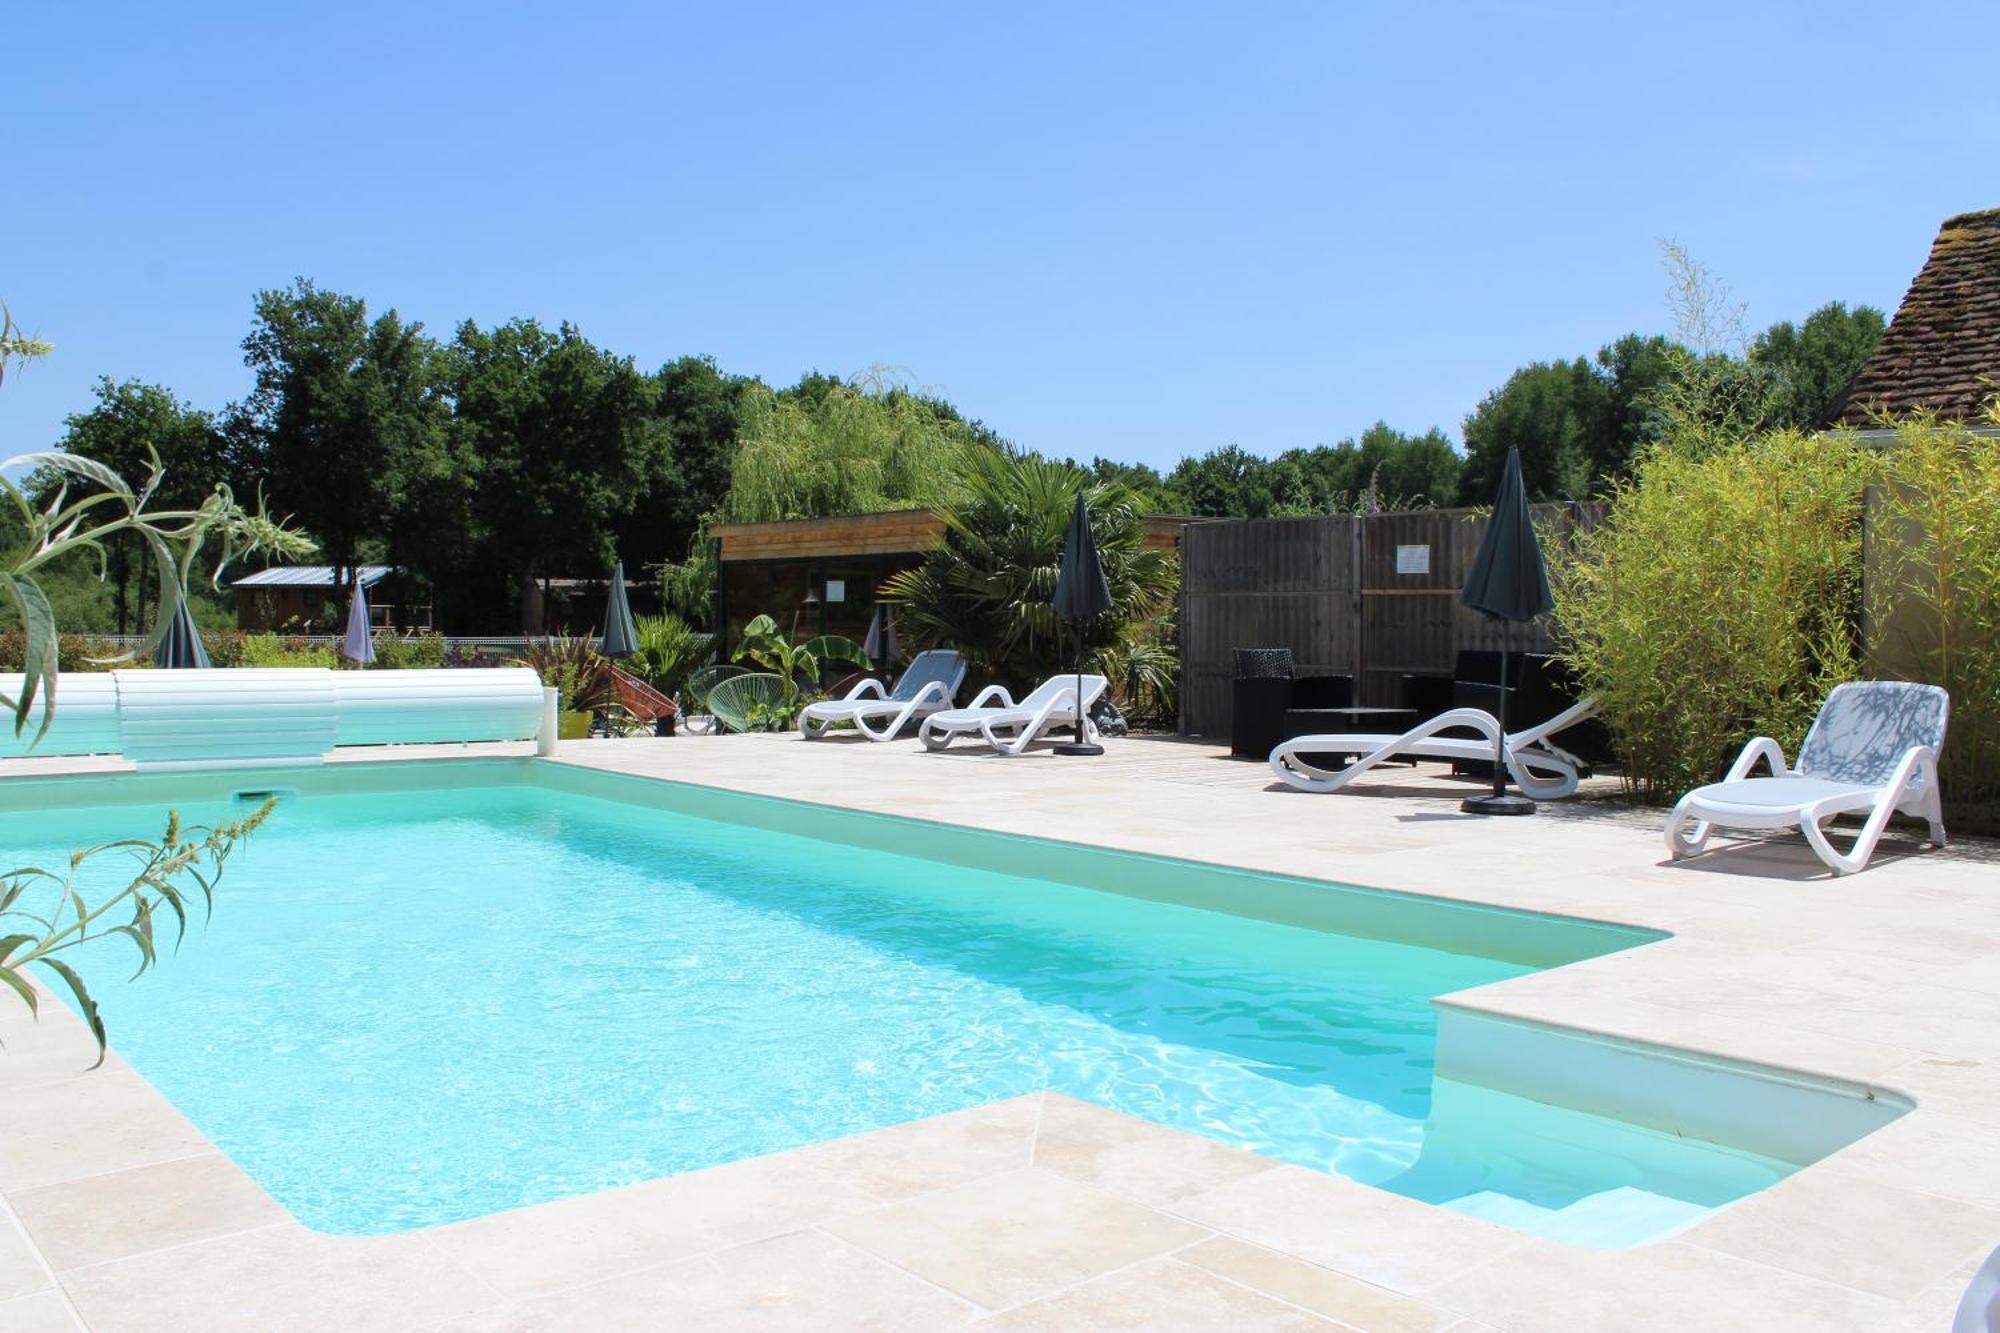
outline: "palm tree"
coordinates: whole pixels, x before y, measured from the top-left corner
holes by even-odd
[[[882,595],[899,606],[899,628],[918,644],[959,649],[976,673],[1018,685],[1035,683],[1073,666],[1075,629],[1060,622],[1052,604],[1066,528],[1078,490],[1083,490],[1116,610],[1083,627],[1085,656],[1092,662],[1131,656],[1150,622],[1166,610],[1177,584],[1177,569],[1169,553],[1147,548],[1138,494],[1123,483],[1098,481],[1074,466],[1034,456],[987,451],[968,459],[965,498],[942,511],[946,526],[941,544],[922,565],[891,577]]]

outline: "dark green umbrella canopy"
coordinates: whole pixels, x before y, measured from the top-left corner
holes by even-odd
[[[1526,622],[1553,609],[1554,604],[1546,569],[1527,502],[1518,451],[1510,447],[1500,488],[1486,530],[1460,596],[1464,606],[1507,621]]]
[[[184,596],[179,599],[174,616],[155,651],[155,665],[162,668],[189,668],[206,669],[212,666],[194,622],[190,604]]]
[[[604,656],[614,658],[631,655],[637,651],[637,629],[629,604],[621,560],[616,566],[612,577],[604,631],[599,650]]]
[[[1079,490],[1071,521],[1067,530],[1054,598],[1054,606],[1059,616],[1066,620],[1085,620],[1113,610],[1113,601],[1090,525],[1084,494]]]

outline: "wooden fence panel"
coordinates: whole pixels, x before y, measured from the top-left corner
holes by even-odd
[[[1184,531],[1182,545],[1183,570],[1181,630],[1183,651],[1182,730],[1195,734],[1225,735],[1229,727],[1233,650],[1240,647],[1289,647],[1300,671],[1352,671],[1356,660],[1358,626],[1353,607],[1353,519],[1307,518],[1195,524]]]
[[[1513,627],[1462,608],[1457,599],[1485,529],[1476,510],[1434,510],[1380,515],[1221,521],[1190,526],[1183,535],[1182,728],[1190,734],[1221,736],[1228,732],[1235,647],[1287,647],[1301,671],[1347,671],[1357,677],[1358,702],[1385,705],[1401,703],[1401,674],[1449,674],[1463,649],[1547,652],[1551,645],[1545,623]],[[1590,509],[1538,505],[1537,519],[1564,529],[1595,517]]]

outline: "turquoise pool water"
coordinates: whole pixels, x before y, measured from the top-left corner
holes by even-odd
[[[327,776],[281,809],[229,871],[213,922],[149,975],[122,985],[131,957],[114,946],[86,959],[119,1051],[303,1223],[328,1233],[377,1234],[437,1224],[736,1160],[1046,1088],[1426,1200],[1584,1243],[1625,1244],[1670,1230],[1793,1169],[1774,1161],[1468,1089],[1434,1126],[1434,996],[1522,974],[1522,917],[1491,929],[1500,957],[1329,932],[840,843],[531,784],[344,792]],[[16,863],[153,826],[161,806],[0,812],[0,836]],[[1175,864],[1120,857],[1138,893]],[[179,804],[197,819],[229,808],[194,796]],[[1643,940],[1609,931],[1594,953]]]

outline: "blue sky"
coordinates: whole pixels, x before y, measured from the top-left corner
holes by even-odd
[[[153,380],[214,408],[246,391],[240,351],[253,292],[303,274],[448,333],[460,318],[567,320],[648,367],[687,352],[784,384],[805,371],[897,366],[1027,447],[1158,463],[1234,441],[1262,454],[1347,437],[1374,421],[1447,430],[1521,362],[1586,353],[1629,329],[1665,329],[1657,241],[1673,236],[1733,287],[1757,327],[1836,298],[1893,309],[1945,215],[2000,202],[2000,95],[1964,61],[2000,41],[2000,6],[1447,4],[745,5],[418,3],[16,3],[0,31],[10,130],[0,175],[0,297],[59,350],[0,389],[0,449],[47,446],[100,374]]]

